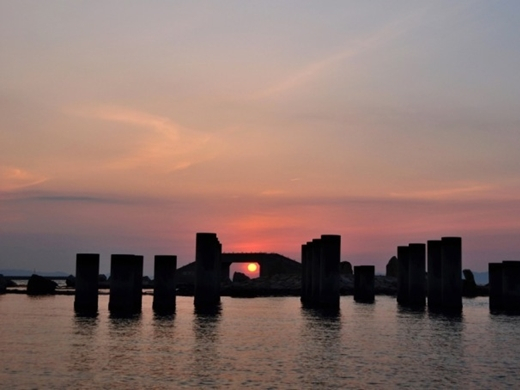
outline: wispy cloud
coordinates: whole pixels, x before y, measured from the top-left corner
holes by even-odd
[[[0,191],[10,191],[33,186],[40,184],[48,180],[46,176],[28,171],[17,167],[5,166],[0,168]]]
[[[252,99],[260,99],[273,97],[301,86],[309,82],[334,67],[339,65],[346,60],[359,55],[367,51],[375,49],[397,38],[410,30],[417,25],[425,13],[425,8],[421,9],[399,20],[390,23],[372,34],[362,38],[348,42],[345,47],[333,54],[327,57],[311,63],[297,70],[295,70],[293,74],[254,94]]]
[[[394,192],[389,195],[392,197],[407,199],[433,199],[431,200],[439,199],[458,198],[462,196],[468,197],[476,195],[488,194],[490,191],[495,189],[492,185],[482,184],[472,184],[470,185],[465,185],[454,187],[433,189],[433,190],[414,191],[402,192]]]
[[[155,115],[146,112],[120,107],[108,106],[91,108],[73,109],[74,114],[110,122],[116,122],[139,128],[143,131],[139,135],[142,140],[139,148],[126,156],[113,161],[109,164],[109,168],[116,169],[130,169],[142,166],[154,168],[169,172],[185,169],[196,163],[213,158],[216,148],[208,148],[215,140],[212,136],[180,125],[167,117]]]
[[[462,2],[454,4],[449,8],[442,6],[442,16],[434,17],[436,4],[421,5],[415,10],[410,12],[406,15],[385,25],[377,31],[360,38],[348,41],[341,49],[325,58],[315,61],[295,70],[291,75],[274,83],[268,87],[257,92],[252,95],[252,99],[258,99],[271,98],[300,87],[313,80],[335,67],[340,65],[347,60],[382,47],[421,26],[433,23],[438,23],[442,21],[441,19],[448,19],[454,17],[458,17],[470,7],[476,5],[474,0]]]

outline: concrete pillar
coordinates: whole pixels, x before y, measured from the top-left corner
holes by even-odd
[[[321,239],[313,239],[311,247],[312,248],[311,263],[312,281],[311,300],[311,304],[318,306],[320,299],[320,286],[321,278],[320,280],[321,258]]]
[[[176,290],[175,277],[177,265],[177,257],[172,255],[156,255],[154,258],[154,285],[153,310],[160,313],[172,313],[175,311],[176,301]]]
[[[215,264],[215,268],[217,271],[217,279],[215,282],[215,290],[218,297],[218,302],[220,303],[221,290],[222,272],[222,264],[221,260],[222,252],[222,246],[217,237],[215,247],[215,256],[214,260]]]
[[[121,314],[132,314],[141,312],[140,298],[142,293],[142,257],[126,254],[114,254],[111,258],[110,286],[109,309],[112,313]],[[141,265],[141,272],[139,272],[139,265]]]
[[[461,237],[443,237],[441,240],[442,283],[442,308],[446,310],[462,310],[462,256]]]
[[[502,261],[502,305],[505,312],[507,313],[520,314],[520,261]]]
[[[364,266],[354,266],[354,300],[358,302],[370,303],[374,302],[375,295],[374,290],[375,266],[366,265]]]
[[[409,289],[408,304],[412,306],[425,306],[426,288],[425,256],[426,249],[426,245],[421,243],[413,243],[409,245]]]
[[[134,265],[135,269],[134,278],[135,283],[134,294],[134,307],[136,308],[136,312],[141,312],[142,306],[142,289],[143,269],[144,261],[143,256],[138,255],[134,255]]]
[[[220,258],[221,250],[221,246],[215,233],[196,233],[196,250],[195,291],[194,302],[195,306],[200,308],[216,306],[220,303],[220,275],[221,263]]]
[[[489,306],[491,311],[498,311],[502,310],[502,263],[488,263],[489,289]]]
[[[309,269],[308,271],[309,264],[307,255],[308,251],[308,245],[304,243],[301,247],[301,262],[302,268],[301,266],[302,271],[301,276],[301,302],[306,305],[309,301],[309,285],[308,281]]]
[[[339,269],[341,253],[341,235],[321,235],[321,251],[320,274],[320,306],[324,308],[339,309],[340,303],[340,274]]]
[[[402,305],[408,305],[409,289],[409,250],[408,246],[398,246],[397,250],[398,268],[398,277],[397,302]]]
[[[427,285],[428,305],[429,308],[440,308],[442,305],[442,273],[441,250],[441,240],[431,240],[427,242],[427,267],[428,281]]]
[[[97,313],[98,309],[98,281],[99,269],[100,255],[91,253],[82,253],[76,255],[75,291],[75,296],[74,307],[75,311],[82,313]]]
[[[305,304],[309,306],[312,302],[312,245],[312,241],[308,241],[305,245],[305,260],[306,264],[305,269]]]

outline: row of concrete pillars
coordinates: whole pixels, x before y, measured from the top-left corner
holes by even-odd
[[[513,314],[520,314],[520,261],[504,261],[500,263],[488,263],[489,287],[489,305],[491,312],[503,312]]]
[[[419,243],[413,243],[406,246],[397,247],[398,271],[398,284],[397,299],[398,303],[405,306],[422,307],[426,305],[426,295],[428,299],[428,307],[433,309],[452,310],[462,310],[462,260],[461,237],[444,237],[439,240],[427,241],[427,244]],[[427,281],[426,278],[426,253],[427,257]]]
[[[111,313],[132,314],[141,312],[142,298],[143,257],[130,254],[115,254],[111,256],[109,309]],[[209,308],[218,306],[220,301],[221,261],[222,246],[215,233],[196,233],[196,261],[194,303],[196,308]],[[76,263],[76,283],[74,307],[77,312],[98,312],[98,296],[99,254],[77,254]],[[159,255],[154,257],[154,283],[153,306],[154,311],[162,313],[170,313],[175,311],[176,297],[176,290],[175,277],[177,266],[177,256]]]
[[[321,235],[321,238],[314,239],[302,245],[301,250],[302,277],[301,300],[303,304],[307,306],[328,309],[339,309],[340,293],[340,265],[341,243],[341,236],[337,235]]]
[[[142,300],[143,256],[128,254],[113,254],[111,258],[109,308],[111,313],[132,314],[141,312]],[[77,312],[88,313],[95,313],[98,309],[98,281],[100,258],[99,254],[92,254],[77,254],[76,261],[76,282],[74,307]],[[154,259],[154,284],[153,307],[154,311],[167,313],[175,310],[176,297],[175,284],[175,276],[177,265],[177,257],[172,255],[157,255]]]
[[[301,250],[302,277],[301,292],[301,300],[304,305],[312,307],[335,309],[339,309],[340,291],[340,270],[341,236],[337,235],[323,235],[318,239],[314,239],[302,245]],[[354,266],[354,298],[356,301],[369,303],[374,301],[374,284],[375,266]]]

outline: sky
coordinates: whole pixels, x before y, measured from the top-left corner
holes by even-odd
[[[152,275],[154,254],[177,254],[179,267],[194,260],[196,232],[216,232],[225,252],[277,252],[299,261],[302,244],[323,234],[341,234],[341,259],[356,265],[373,264],[380,273],[399,245],[451,236],[462,236],[463,268],[485,271],[489,262],[520,258],[520,3],[516,1],[285,1],[49,1],[0,0],[0,268],[74,272],[76,252],[101,253],[101,272],[109,271],[111,253],[133,253],[145,256],[145,273]]]

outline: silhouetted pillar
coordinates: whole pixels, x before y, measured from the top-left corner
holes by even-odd
[[[217,271],[217,279],[215,282],[215,290],[218,297],[218,303],[220,303],[221,290],[222,272],[222,264],[221,260],[222,250],[222,246],[217,237],[215,247],[215,268]]]
[[[409,290],[408,303],[412,306],[425,306],[425,301],[426,291],[425,254],[426,248],[425,244],[417,243],[413,243],[409,245]]]
[[[142,278],[142,257],[125,254],[116,254],[111,256],[110,288],[109,305],[109,310],[113,313],[129,314],[138,313],[141,311]],[[141,271],[139,273],[139,264],[141,267]]]
[[[508,313],[512,313],[516,314],[520,313],[520,261],[502,261],[502,305],[504,310]]]
[[[442,282],[442,308],[449,310],[462,310],[462,256],[461,237],[443,237],[441,241]]]
[[[176,301],[176,292],[175,277],[177,265],[177,257],[172,255],[156,255],[154,258],[154,285],[153,310],[160,313],[172,313],[175,311]]]
[[[98,309],[98,280],[100,255],[91,253],[82,253],[76,255],[75,293],[74,309],[78,312],[91,313],[97,313]]]
[[[325,308],[338,309],[340,301],[340,274],[339,269],[341,253],[341,235],[321,235],[321,251],[320,274],[320,306]]]
[[[361,266],[354,266],[354,300],[358,302],[370,303],[374,302],[375,293],[374,290],[375,266],[367,265]]]
[[[318,306],[320,298],[320,286],[321,278],[320,280],[321,258],[321,239],[313,239],[311,247],[312,247],[312,258],[311,264],[312,280],[311,303]]]
[[[220,257],[221,247],[219,242],[215,233],[196,233],[196,259],[195,290],[194,303],[196,307],[200,307],[217,306],[220,302],[220,270],[221,266]]]
[[[309,248],[308,244],[303,244],[301,247],[301,262],[302,266],[301,268],[302,272],[301,277],[301,302],[306,305],[309,301],[309,274],[310,276],[309,267],[309,261],[308,256]]]
[[[441,250],[441,240],[431,240],[427,242],[427,268],[428,282],[427,286],[428,298],[428,307],[433,308],[440,308],[442,305],[442,273]]]
[[[308,241],[306,245],[306,274],[305,279],[306,277],[306,304],[312,304],[313,273],[312,269],[313,263],[313,252],[312,241]]]
[[[489,306],[491,311],[498,311],[502,310],[502,263],[489,263],[488,266],[489,288]]]
[[[134,265],[135,269],[134,278],[135,283],[134,296],[134,306],[137,312],[141,312],[142,306],[142,290],[143,268],[144,262],[143,256],[138,255],[134,255]]]
[[[402,305],[408,304],[409,290],[409,246],[398,246],[397,250],[398,270],[398,277],[397,302]]]

